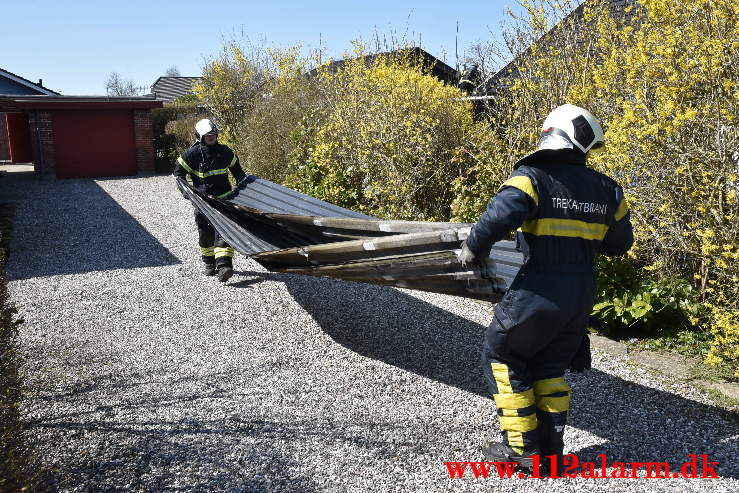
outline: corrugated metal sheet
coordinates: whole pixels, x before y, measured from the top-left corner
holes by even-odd
[[[472,225],[465,223],[425,222],[382,220],[330,204],[256,177],[249,177],[247,185],[231,200],[220,200],[205,196],[180,180],[181,189],[231,245],[241,253],[250,256],[271,271],[317,276],[430,291],[496,301],[508,287],[520,268],[523,259],[511,241],[501,241],[494,246],[491,255],[496,265],[490,278],[483,278],[479,269],[461,266],[456,256],[462,242],[467,236]]]
[[[230,200],[231,203],[241,205],[261,212],[270,213],[292,214],[306,216],[346,218],[377,219],[376,218],[331,204],[290,189],[276,183],[253,176],[248,176],[245,185],[238,195]]]

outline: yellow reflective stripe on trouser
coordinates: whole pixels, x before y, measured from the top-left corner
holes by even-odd
[[[232,193],[232,190],[229,190],[229,191],[222,194],[215,196],[218,198],[222,198]]]
[[[504,364],[498,363],[491,363],[491,369],[497,385],[498,393],[513,393],[508,373],[508,366]]]
[[[533,382],[533,386],[536,397],[536,405],[538,409],[550,413],[561,413],[569,411],[571,389],[562,376],[554,378],[538,380]]]
[[[214,247],[200,247],[200,252],[202,256],[213,256],[215,255],[215,251]]]
[[[502,393],[494,394],[493,397],[497,407],[500,409],[507,410],[513,409],[515,410],[533,405],[535,401],[534,393],[533,389],[527,389],[529,390],[519,393]]]
[[[532,414],[524,417],[504,416],[499,417],[501,430],[509,431],[509,436],[510,446],[523,446],[523,439],[521,438],[519,445],[518,440],[514,440],[513,433],[510,432],[516,432],[521,433],[531,431],[537,428],[538,424],[536,414]]]
[[[596,223],[588,223],[583,221],[566,219],[540,219],[528,220],[523,223],[520,229],[524,232],[538,236],[552,236],[582,238],[588,240],[603,240],[608,229],[608,225]]]
[[[537,192],[530,178],[526,176],[517,176],[510,178],[502,184],[500,188],[507,186],[513,187],[518,189],[529,195],[537,206],[539,205],[539,197]]]
[[[536,405],[540,410],[551,413],[556,413],[567,412],[569,409],[570,399],[570,395],[554,397],[550,396],[544,396],[536,398]]]
[[[234,249],[231,247],[215,247],[215,256],[216,258],[227,257],[233,257],[234,253]]]
[[[519,453],[523,453],[525,445],[524,440],[524,433],[535,430],[538,424],[536,414],[532,413],[525,416],[519,416],[521,411],[526,412],[526,408],[531,408],[535,403],[535,395],[532,388],[519,392],[514,392],[510,381],[508,365],[500,363],[491,363],[491,368],[496,384],[497,393],[492,395],[500,414],[500,429],[506,433],[508,445]]]
[[[626,198],[622,199],[614,216],[615,220],[619,221],[629,212],[627,203],[626,202]]]
[[[533,387],[534,391],[537,396],[548,395],[554,394],[560,392],[568,392],[571,390],[563,377],[558,377],[554,378],[544,379],[533,381]]]

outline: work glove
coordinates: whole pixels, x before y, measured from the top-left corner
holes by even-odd
[[[488,256],[485,256],[480,262],[481,272],[481,276],[491,281],[496,279],[495,273],[496,269],[494,260]]]
[[[234,198],[240,192],[241,188],[237,186],[229,193],[221,198],[221,200],[230,200]]]
[[[230,200],[237,196],[243,189],[245,189],[248,183],[247,177],[243,179],[238,183],[236,185],[230,193],[222,198],[224,200]]]
[[[462,244],[459,252],[457,255],[458,259],[464,268],[469,264],[473,264],[477,263],[477,259],[475,255],[468,246],[466,240]]]
[[[469,265],[479,267],[482,277],[491,280],[491,281],[495,279],[495,265],[493,260],[489,256],[485,256],[479,259],[469,248],[465,240],[462,244],[461,248],[457,256],[463,267],[467,268]]]

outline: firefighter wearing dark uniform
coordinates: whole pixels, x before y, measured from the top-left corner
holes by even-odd
[[[221,198],[231,193],[232,189],[228,176],[229,171],[239,185],[246,177],[235,153],[227,146],[217,142],[218,127],[211,121],[203,118],[195,126],[197,141],[178,158],[174,170],[174,176],[184,179],[190,175],[194,188],[211,196]],[[226,282],[233,274],[232,266],[233,248],[227,244],[199,210],[195,209],[195,221],[198,229],[201,258],[205,264],[205,274],[211,276],[217,273],[219,281]]]
[[[538,150],[517,162],[513,173],[491,200],[486,211],[472,229],[460,252],[460,260],[464,263],[487,258],[493,244],[517,228],[516,241],[524,256],[524,264],[501,301],[495,307],[493,320],[486,333],[483,351],[483,370],[498,411],[503,443],[490,443],[483,447],[483,454],[491,461],[513,461],[530,468],[533,454],[557,455],[560,461],[563,453],[563,436],[568,414],[571,390],[562,376],[581,346],[592,308],[596,286],[596,258],[598,254],[619,255],[626,253],[633,243],[633,232],[622,188],[612,179],[585,166],[588,152],[603,145],[603,132],[597,119],[588,111],[572,105],[563,105],[554,110],[545,121]]]
[[[481,77],[478,65],[477,64],[473,64],[469,66],[465,66],[463,70],[459,81],[457,87],[469,94],[471,94],[480,83],[480,79]]]

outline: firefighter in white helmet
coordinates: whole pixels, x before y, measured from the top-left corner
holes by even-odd
[[[209,195],[221,198],[230,194],[232,190],[227,174],[231,173],[238,185],[245,180],[246,176],[235,153],[227,146],[218,142],[218,128],[210,119],[202,119],[195,124],[195,134],[197,141],[178,158],[175,165],[174,176],[182,179],[191,178],[193,187]],[[217,232],[201,212],[195,209],[195,220],[198,230],[201,257],[205,265],[204,272],[207,276],[217,275],[219,281],[226,282],[233,274],[232,259],[234,251]]]
[[[482,451],[490,461],[513,461],[529,469],[536,454],[557,456],[560,465],[564,447],[563,435],[569,409],[571,391],[563,376],[581,346],[592,308],[596,285],[596,256],[625,254],[634,242],[629,212],[622,189],[614,180],[585,166],[587,157],[594,149],[604,146],[604,134],[598,121],[589,111],[566,103],[550,113],[543,124],[538,149],[517,162],[511,175],[496,194],[462,246],[459,257],[463,263],[479,263],[488,257],[493,244],[515,230],[517,243],[524,256],[524,265],[494,311],[494,317],[486,333],[482,359],[484,374],[498,410],[503,441],[486,444]]]

